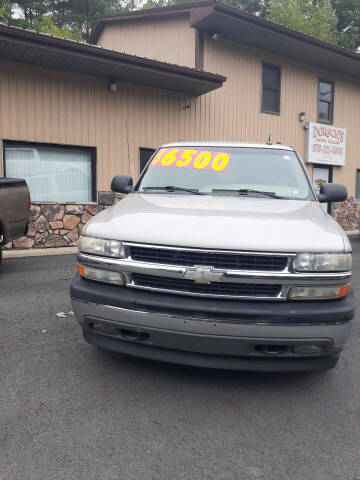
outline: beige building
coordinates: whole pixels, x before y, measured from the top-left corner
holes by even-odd
[[[345,183],[351,199],[344,205],[335,206],[333,213],[347,231],[358,231],[360,191],[360,135],[360,55],[304,35],[216,2],[205,1],[171,7],[143,10],[99,19],[91,35],[93,45],[76,42],[0,25],[0,136],[2,143],[2,175],[26,177],[30,187],[33,204],[33,221],[28,237],[15,242],[16,248],[69,245],[75,243],[82,225],[93,214],[113,201],[108,188],[113,175],[130,172],[136,178],[154,149],[162,143],[179,140],[226,140],[252,142],[279,142],[294,146],[302,156],[316,185],[326,180]]]

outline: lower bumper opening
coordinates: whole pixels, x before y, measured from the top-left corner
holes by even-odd
[[[199,353],[204,353],[245,356],[270,357],[286,357],[321,356],[334,354],[340,352],[333,347],[332,341],[327,339],[319,340],[283,339],[263,339],[244,337],[234,337],[211,335],[204,335],[138,326],[131,326],[98,318],[86,317],[85,322],[85,328],[97,334],[125,341],[141,343],[163,348],[168,348]]]
[[[280,372],[305,372],[326,370],[335,367],[338,360],[338,354],[324,356],[310,357],[292,357],[278,356],[274,357],[264,356],[239,356],[212,354],[208,354],[165,348],[143,343],[125,340],[108,336],[97,332],[93,329],[88,327],[83,328],[84,339],[89,343],[99,348],[123,354],[151,360],[203,368],[245,371]]]
[[[146,333],[127,328],[122,328],[112,324],[105,322],[93,321],[88,323],[88,328],[92,330],[98,334],[109,335],[122,338],[131,341],[146,341],[150,339],[150,334]]]
[[[256,344],[255,347],[255,351],[263,355],[276,356],[288,353],[289,354],[292,350],[292,346],[290,345],[275,345],[277,344],[272,345]]]

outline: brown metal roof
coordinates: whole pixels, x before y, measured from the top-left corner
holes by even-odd
[[[91,36],[91,41],[95,43],[105,25],[110,22],[127,21],[143,18],[189,14],[190,26],[211,34],[218,33],[234,41],[306,63],[329,70],[336,71],[353,77],[360,78],[360,54],[353,52],[332,44],[301,33],[214,0],[190,3],[167,7],[136,11],[125,14],[102,17],[97,20]]]
[[[218,0],[201,0],[194,2],[187,2],[178,4],[170,5],[166,7],[160,7],[148,8],[123,12],[114,13],[103,15],[97,17],[97,21],[114,21],[123,20],[125,17],[127,20],[144,17],[148,18],[152,16],[164,15],[168,16],[174,14],[178,15],[188,13],[195,8],[197,8],[209,6],[213,6]]]
[[[83,43],[77,42],[14,27],[0,25],[0,57],[19,62],[43,66],[100,77],[113,78],[123,81],[156,87],[169,90],[196,95],[201,95],[221,87],[226,77],[186,67],[136,56]]]

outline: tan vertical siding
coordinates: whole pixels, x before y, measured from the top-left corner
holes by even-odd
[[[266,54],[225,40],[216,41],[205,38],[205,69],[226,75],[228,79],[223,88],[197,98],[149,87],[120,83],[117,93],[108,92],[108,80],[0,60],[0,139],[92,146],[97,148],[97,190],[108,190],[112,175],[129,172],[129,154],[132,174],[136,177],[138,173],[139,147],[155,148],[165,142],[180,140],[224,140],[258,142],[265,142],[270,132],[272,141],[277,141],[294,146],[304,156],[306,133],[298,118],[300,112],[306,112],[306,121],[317,121],[317,89],[319,76],[335,81],[335,101],[334,124],[346,128],[348,134],[346,167],[334,168],[334,180],[347,184],[351,196],[355,194],[355,172],[360,163],[360,137],[358,133],[360,122],[360,83],[333,73],[320,71],[314,68],[273,55]],[[261,114],[261,70],[262,60],[282,66],[281,115]],[[176,61],[175,57],[168,60]]]
[[[317,122],[317,93],[319,77],[335,82],[334,117],[334,125],[347,128],[347,166],[334,168],[334,181],[346,184],[351,195],[355,194],[355,181],[356,169],[360,167],[360,137],[358,133],[360,125],[360,83],[334,72],[328,72],[277,56],[262,52],[222,39],[215,41],[207,37],[205,41],[205,70],[217,72],[225,75],[228,79],[223,88],[206,95],[214,105],[214,111],[205,113],[222,119],[222,123],[215,130],[209,129],[212,139],[263,142],[267,140],[269,133],[273,142],[279,141],[295,147],[304,159],[306,143],[306,132],[303,124],[299,122],[299,112],[306,112],[306,122]],[[281,66],[281,115],[261,114],[261,70],[263,61]],[[312,168],[309,164],[307,169],[311,175]]]
[[[106,25],[98,40],[97,44],[103,47],[158,60],[194,67],[195,65],[195,30],[189,27],[189,22],[188,15],[181,16],[165,19],[145,19],[127,22],[120,22]]]
[[[128,150],[130,157],[132,173],[136,176],[138,172],[139,147],[155,148],[163,142],[185,137],[188,129],[185,108],[186,99],[179,94],[148,87],[120,83],[117,93],[108,92],[108,80],[69,73],[0,60],[0,139],[5,140],[14,140],[97,147],[97,185],[99,190],[108,190],[111,177],[118,173],[129,173]]]

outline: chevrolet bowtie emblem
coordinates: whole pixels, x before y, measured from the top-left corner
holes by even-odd
[[[195,266],[186,270],[184,275],[184,279],[192,280],[198,283],[204,283],[209,284],[213,282],[219,282],[223,276],[223,272],[215,270],[214,267],[208,266]]]

